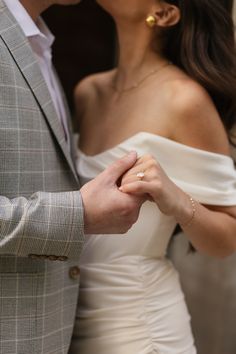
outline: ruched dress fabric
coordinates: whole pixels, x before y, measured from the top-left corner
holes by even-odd
[[[167,246],[176,225],[175,218],[163,215],[153,202],[145,202],[141,209],[139,218],[135,225],[124,235],[88,235],[80,262],[81,275],[80,292],[75,331],[74,353],[83,354],[195,354],[196,350],[191,330],[190,318],[180,284],[178,274],[171,263],[166,257]],[[140,132],[112,148],[94,156],[87,156],[79,150],[77,160],[77,168],[83,183],[95,177],[113,162],[131,150],[136,150],[139,156],[146,154],[152,154],[160,164],[170,178],[181,188],[198,201],[205,204],[229,206],[236,204],[236,174],[233,161],[230,157],[193,148],[147,132]]]

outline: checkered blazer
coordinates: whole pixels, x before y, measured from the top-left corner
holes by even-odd
[[[77,266],[84,241],[83,228],[83,210],[75,168],[58,118],[45,82],[30,46],[21,29],[2,0],[0,0],[0,354],[7,354],[50,354],[63,354],[68,352],[75,314],[79,285]]]

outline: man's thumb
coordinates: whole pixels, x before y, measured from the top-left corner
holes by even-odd
[[[118,160],[108,167],[104,172],[105,176],[106,174],[110,180],[114,183],[116,183],[119,178],[128,170],[133,167],[137,160],[137,154],[135,151],[131,151],[130,153],[126,155],[122,158]]]

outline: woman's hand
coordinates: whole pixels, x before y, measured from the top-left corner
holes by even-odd
[[[192,207],[190,199],[184,192],[171,181],[157,161],[150,155],[144,155],[143,157],[139,158],[133,168],[130,169],[123,177],[121,183],[121,191],[139,196],[142,195],[146,195],[147,199],[153,200],[157,205],[163,214],[174,216],[179,223],[185,224],[192,217]]]
[[[145,155],[137,160],[136,164],[123,176],[121,183],[121,191],[138,196],[146,196],[146,199],[153,200],[164,214],[173,216],[180,225],[188,237],[194,248],[208,255],[221,258],[231,255],[236,249],[236,242],[235,238],[236,232],[236,207],[227,208],[225,207],[207,207],[196,202],[193,205],[189,196],[170,180],[157,161],[151,155]],[[138,173],[142,173],[139,178]]]

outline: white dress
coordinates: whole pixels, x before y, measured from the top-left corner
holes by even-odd
[[[92,235],[87,237],[80,264],[81,272],[80,292],[76,326],[76,340],[73,353],[84,354],[191,354],[196,353],[190,325],[190,319],[181,288],[178,275],[172,264],[166,257],[166,250],[173,231],[176,225],[174,218],[162,214],[154,203],[146,202],[141,209],[140,216],[137,222],[126,235]],[[200,202],[213,205],[236,205],[236,175],[232,159],[226,156],[189,147],[150,133],[140,132],[115,147],[94,156],[88,156],[78,150],[77,167],[83,183],[93,178],[114,161],[129,151],[135,149],[139,156],[148,153],[153,155],[161,165],[169,177],[180,187]]]

